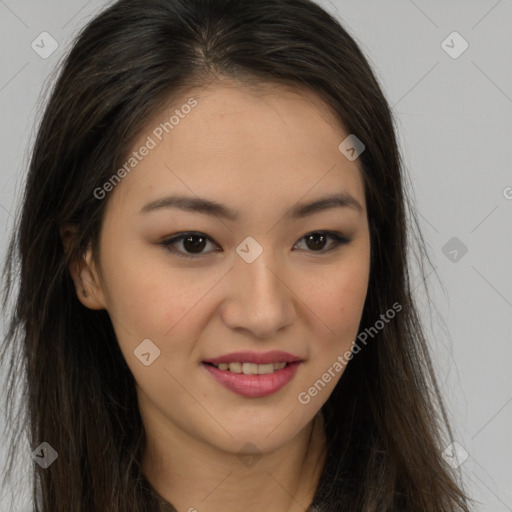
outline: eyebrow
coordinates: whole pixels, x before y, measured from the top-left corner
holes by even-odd
[[[147,204],[141,209],[140,214],[147,213],[162,209],[175,208],[224,218],[235,222],[239,216],[239,212],[217,202],[203,198],[186,196],[172,195],[155,200]],[[351,195],[347,193],[339,193],[330,195],[309,202],[297,203],[285,216],[293,219],[299,219],[321,211],[338,207],[349,208],[353,209],[359,213],[363,213],[363,208],[359,202]]]

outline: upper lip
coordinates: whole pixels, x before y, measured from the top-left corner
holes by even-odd
[[[275,350],[275,351],[262,352],[246,351],[235,352],[223,355],[218,357],[205,360],[202,362],[211,363],[217,365],[221,363],[243,362],[257,364],[263,364],[284,362],[289,363],[303,360],[301,358],[289,353]]]

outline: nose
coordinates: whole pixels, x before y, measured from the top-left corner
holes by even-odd
[[[266,248],[253,263],[248,263],[237,255],[234,262],[234,267],[229,274],[226,296],[222,306],[222,317],[225,324],[231,329],[239,331],[248,331],[252,337],[263,338],[273,337],[280,330],[292,324],[296,318],[296,303],[298,299],[293,292],[293,284],[290,275],[283,267],[284,263],[278,261],[273,255],[273,250]]]

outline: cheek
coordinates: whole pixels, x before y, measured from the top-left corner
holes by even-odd
[[[310,361],[297,397],[300,404],[317,409],[323,405],[341,377],[347,365],[354,341],[357,335],[367,293],[368,277],[366,265],[357,264],[352,266],[345,265],[343,270],[333,269],[326,278],[322,279],[316,275],[317,284],[313,287],[310,283],[310,290],[305,302],[310,310],[309,317],[315,319],[315,327],[311,329],[314,342],[309,344],[309,353]]]
[[[190,311],[206,291],[208,283],[195,278],[190,274],[177,269],[173,270],[164,265],[159,265],[160,258],[148,264],[148,255],[143,256],[141,251],[139,257],[136,253],[109,260],[110,264],[104,264],[107,280],[107,300],[110,312],[128,331],[136,336],[161,338]]]
[[[321,275],[312,275],[312,280],[306,280],[302,295],[304,302],[311,312],[309,316],[314,316],[317,320],[315,329],[317,334],[318,346],[327,350],[333,346],[338,349],[350,345],[355,338],[358,330],[367,293],[368,279],[368,267],[360,262],[356,262],[350,265],[346,264],[341,268],[331,268]]]
[[[187,367],[184,363],[190,359],[199,323],[194,315],[194,307],[207,291],[207,282],[198,283],[190,279],[191,276],[177,270],[172,272],[155,264],[147,265],[142,257],[124,256],[110,260],[110,266],[105,263],[104,268],[107,279],[107,293],[108,311],[112,319],[117,340],[126,362],[139,386],[157,403],[163,397],[158,395],[164,388],[170,396],[178,396],[180,388],[166,370],[170,371],[172,375],[180,375],[181,367]],[[140,354],[149,353],[150,364],[145,366]],[[109,268],[111,273],[107,274]]]

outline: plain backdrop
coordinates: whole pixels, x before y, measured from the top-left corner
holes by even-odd
[[[512,511],[512,166],[512,0],[480,0],[476,1],[406,0],[335,0],[318,2],[337,17],[361,47],[373,67],[395,116],[405,168],[412,183],[416,208],[433,266],[427,274],[426,281],[432,292],[434,315],[429,315],[426,303],[422,309],[440,382],[455,431],[454,438],[468,456],[460,467],[469,494],[480,503],[474,510],[486,512]],[[43,84],[67,50],[75,34],[92,16],[109,4],[100,0],[0,0],[0,130],[1,150],[0,183],[0,252],[4,256],[17,207],[30,147],[34,135]],[[32,48],[43,37],[50,43],[49,33],[59,46],[49,57]],[[11,511],[10,491],[0,489],[0,512]],[[29,510],[28,487],[12,510]],[[424,304],[420,274],[416,274],[418,300]],[[28,475],[32,462],[30,445],[25,448]],[[0,465],[5,461],[6,440],[0,444]]]

